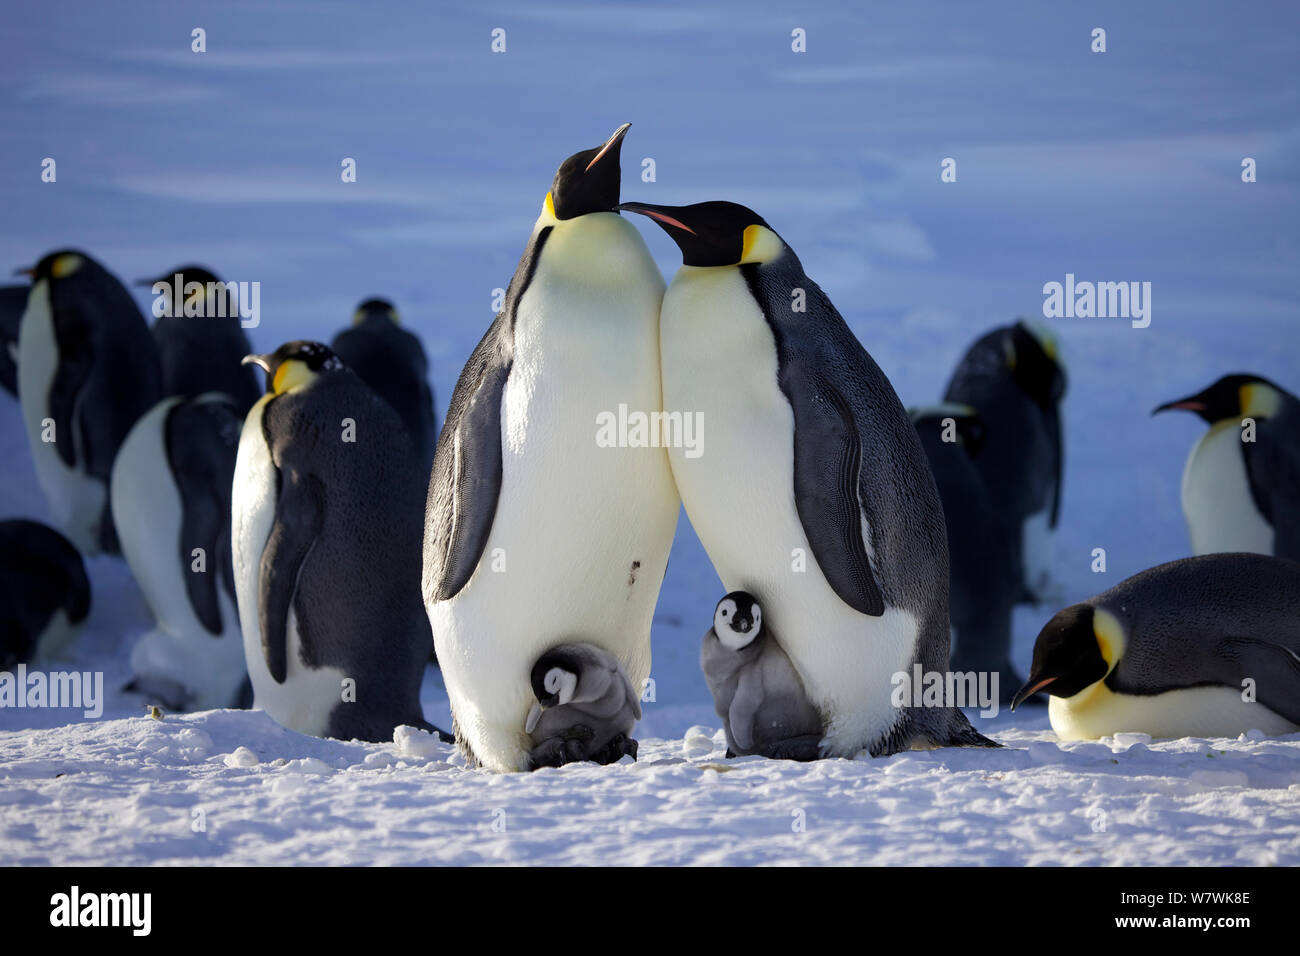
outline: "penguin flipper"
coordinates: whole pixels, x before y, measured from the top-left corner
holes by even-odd
[[[783,387],[792,404],[795,420],[794,463],[794,492],[799,518],[822,573],[841,600],[863,614],[880,617],[885,612],[884,599],[870,566],[862,530],[862,504],[858,492],[862,451],[859,431],[850,404],[826,379],[813,373],[805,375],[790,365],[783,368]]]
[[[741,672],[729,710],[728,721],[731,735],[740,750],[751,751],[755,744],[754,726],[757,718],[758,712],[764,701],[765,690],[760,667],[752,666],[746,668]]]
[[[1284,641],[1255,637],[1225,637],[1215,648],[1214,660],[1222,665],[1221,672],[1215,675],[1219,683],[1235,689],[1241,689],[1243,677],[1254,678],[1256,700],[1293,723],[1300,724],[1300,648],[1289,647]]]
[[[263,650],[270,675],[279,683],[283,683],[287,676],[288,636],[288,620],[302,567],[321,529],[325,498],[323,484],[314,476],[286,469],[282,474],[281,488],[276,507],[276,517],[261,558],[260,573],[260,619]]]
[[[16,353],[21,322],[31,287],[25,285],[0,286],[0,385],[12,395],[17,396],[17,370]]]
[[[224,396],[219,399],[183,402],[173,409],[166,422],[167,450],[182,505],[182,516],[179,555],[188,598],[198,620],[209,633],[219,638],[223,628],[218,594],[222,583],[229,585],[234,577],[228,566],[230,551],[228,528],[230,504],[228,495],[223,501],[219,488],[229,489],[232,480],[240,425],[234,406]],[[212,566],[198,573],[192,569],[193,550],[200,547]]]
[[[1274,529],[1274,555],[1300,560],[1300,456],[1292,450],[1283,423],[1265,419],[1256,425],[1256,441],[1241,443],[1254,505]]]
[[[504,389],[513,361],[513,345],[504,310],[493,323],[468,361],[457,384],[434,457],[426,521],[423,592],[427,601],[443,601],[455,596],[469,580],[478,566],[494,520],[502,479],[501,411]]]
[[[59,364],[48,394],[48,411],[55,424],[55,450],[68,467],[77,467],[77,449],[86,447],[88,435],[80,433],[80,423],[75,420],[79,404],[94,366],[94,353],[89,326],[79,310],[64,307],[54,309],[53,320],[59,352]]]

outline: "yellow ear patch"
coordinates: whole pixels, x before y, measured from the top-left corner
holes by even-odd
[[[363,321],[365,314],[361,309],[357,309],[354,313],[351,323],[354,327]]]
[[[784,251],[783,243],[775,233],[761,225],[753,224],[745,228],[743,235],[742,255],[738,264],[770,262],[779,257]]]
[[[554,222],[558,220],[555,209],[552,193],[549,190],[545,197],[541,217],[542,219]]]
[[[272,387],[275,394],[282,394],[287,391],[306,385],[317,377],[317,373],[311,370],[305,362],[296,359],[283,362],[277,369],[272,380]]]
[[[1279,393],[1273,388],[1263,383],[1253,383],[1239,387],[1239,399],[1243,417],[1258,418],[1266,418],[1276,415],[1281,403]]]
[[[1093,627],[1099,650],[1108,667],[1108,673],[1113,670],[1126,649],[1126,640],[1122,626],[1115,616],[1101,608],[1094,608]]]
[[[67,253],[57,257],[51,265],[51,274],[53,278],[60,279],[75,273],[83,263],[82,257],[73,253]]]

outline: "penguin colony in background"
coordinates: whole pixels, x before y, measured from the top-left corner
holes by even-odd
[[[1051,725],[1062,740],[1141,730],[1156,736],[1297,732],[1300,713],[1300,400],[1273,382],[1241,372],[1155,410],[1190,410],[1210,426],[1186,460],[1181,500],[1195,557],[1155,567],[1053,617],[1041,630],[1023,683],[1010,660],[1012,608],[1051,600],[1051,537],[1061,515],[1064,446],[1060,407],[1068,381],[1059,345],[1047,327],[1022,320],[980,336],[957,364],[940,403],[904,410],[892,386],[786,242],[756,211],[723,200],[676,207],[619,201],[624,127],[560,164],[499,312],[462,370],[440,433],[423,348],[386,299],[367,298],[329,345],[301,340],[255,355],[228,288],[204,267],[186,264],[142,285],[177,282],[185,298],[150,327],[124,286],[83,251],[56,250],[25,271],[31,284],[0,287],[0,385],[19,399],[38,480],[58,530],[27,520],[0,521],[0,586],[7,596],[0,666],[59,653],[91,612],[83,555],[122,554],[157,622],[134,646],[132,689],[177,710],[256,705],[288,728],[315,735],[385,741],[401,723],[426,728],[418,688],[433,648],[451,701],[455,739],[471,764],[504,771],[635,758],[653,615],[681,504],[726,588],[699,656],[732,755],[807,760],[935,746],[993,746],[954,705],[892,704],[891,679],[913,671],[994,672],[1012,709],[1046,694]],[[711,443],[702,455],[675,444],[603,449],[594,439],[597,416],[618,408],[703,414]],[[648,218],[677,243],[683,264],[667,286],[626,212]]]

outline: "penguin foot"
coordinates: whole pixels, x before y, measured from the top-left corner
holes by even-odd
[[[602,748],[587,758],[599,764],[604,765],[617,762],[624,756],[630,756],[636,760],[639,746],[637,741],[621,733],[613,738]]]
[[[586,752],[586,742],[593,736],[588,728],[575,728],[589,731],[585,740],[577,737],[552,737],[536,747],[529,754],[529,770],[535,770],[544,767],[558,767],[574,762],[579,762],[589,759]]]
[[[764,756],[774,759],[782,759],[808,762],[819,759],[821,734],[800,736],[780,741],[767,745],[758,752]]]

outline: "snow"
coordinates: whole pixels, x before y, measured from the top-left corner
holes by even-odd
[[[505,3],[416,11],[406,5],[134,4],[131,18],[99,3],[9,10],[0,67],[8,120],[0,134],[1,264],[26,265],[57,245],[81,246],[127,280],[196,259],[229,280],[261,282],[261,325],[249,331],[259,351],[296,337],[329,338],[367,295],[387,295],[427,345],[441,418],[460,367],[489,321],[493,290],[506,286],[557,162],[628,121],[623,197],[670,204],[723,197],[754,206],[792,245],[909,405],[934,402],[965,345],[990,326],[1041,313],[1043,283],[1065,279],[1152,282],[1152,326],[1134,330],[1126,320],[1051,319],[1068,363],[1066,475],[1053,604],[1016,611],[1014,658],[1024,671],[1039,627],[1058,608],[1189,550],[1177,496],[1183,460],[1204,427],[1191,416],[1148,418],[1151,408],[1235,370],[1252,370],[1297,389],[1300,187],[1295,116],[1298,12],[1285,2],[1252,5],[1249,17],[1212,1],[1165,7],[1099,3],[1082,10],[950,2],[865,11],[842,5],[636,3],[605,6],[576,0],[558,6]],[[258,711],[146,716],[141,698],[123,693],[132,645],[152,624],[128,570],[115,558],[92,559],[93,616],[65,658],[41,666],[104,672],[108,700],[98,721],[65,710],[0,709],[0,864],[497,863],[1251,864],[1300,864],[1300,738],[1154,741],[1136,735],[1057,745],[1042,708],[978,722],[1005,750],[935,751],[803,765],[749,758],[727,761],[697,654],[722,588],[683,518],[654,622],[655,701],[644,704],[639,760],[504,776],[468,769],[450,747],[407,729],[385,744],[316,740],[282,729]],[[0,395],[0,514],[47,520],[15,401]],[[447,726],[447,698],[431,669],[422,694],[427,719]],[[679,261],[669,239],[650,227],[643,234],[668,277]],[[1107,28],[1109,53],[1088,52],[1090,30]],[[208,53],[189,52],[193,27],[208,29]],[[489,53],[491,28],[507,29],[507,53]],[[58,159],[57,183],[39,182],[44,156]],[[958,182],[938,181],[943,157],[957,159]],[[792,28],[807,29],[808,53],[790,52]],[[1258,160],[1259,182],[1239,181],[1245,156]],[[357,159],[358,182],[339,181],[342,158]],[[1095,547],[1107,549],[1107,573],[1090,572]],[[641,159],[654,158],[657,181],[640,181]]]

